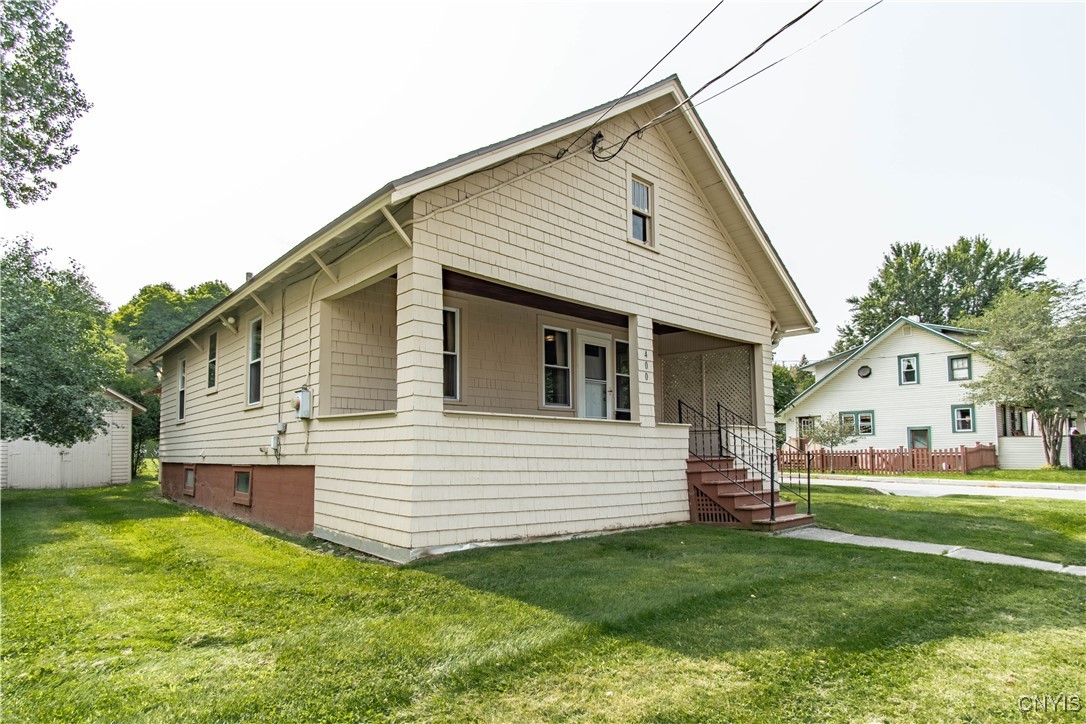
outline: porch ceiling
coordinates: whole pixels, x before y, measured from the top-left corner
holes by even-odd
[[[575,317],[608,325],[624,328],[628,326],[628,316],[507,286],[445,269],[443,273],[443,283],[446,290],[530,307],[562,315]]]

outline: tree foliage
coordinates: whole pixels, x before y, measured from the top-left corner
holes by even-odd
[[[69,68],[66,54],[73,35],[67,25],[54,17],[52,10],[56,0],[5,0],[0,6],[0,157],[0,185],[6,205],[11,208],[45,199],[57,185],[44,174],[60,169],[71,161],[78,148],[69,142],[74,122],[91,108]]]
[[[831,454],[836,447],[854,442],[858,437],[855,430],[855,426],[851,423],[841,420],[839,413],[827,418],[818,418],[805,430],[804,435],[810,442],[829,449]],[[830,473],[834,472],[834,457],[830,455]]]
[[[1004,404],[1033,410],[1036,414],[1048,463],[1059,465],[1063,426],[1069,416],[1086,409],[1086,292],[1081,281],[1073,285],[1045,284],[1030,292],[1008,290],[980,316],[963,319],[969,326],[986,331],[969,342],[991,362],[991,369],[984,376],[967,384],[972,402]]]
[[[110,320],[111,330],[125,338],[130,349],[130,356],[137,358],[155,349],[232,292],[225,283],[216,280],[202,283],[180,291],[168,282],[144,286],[129,302],[119,308]]]
[[[931,249],[916,242],[892,244],[875,277],[869,281],[867,293],[846,299],[851,306],[851,320],[838,328],[838,339],[830,353],[834,354],[861,345],[901,316],[918,316],[923,323],[952,324],[967,316],[976,316],[989,307],[1002,292],[1008,289],[1029,290],[1033,285],[1031,281],[1045,272],[1046,259],[1035,254],[1023,255],[1021,251],[997,250],[982,235],[969,238],[963,237],[946,249]]]
[[[101,392],[125,373],[125,356],[106,331],[108,309],[79,265],[72,261],[68,269],[54,269],[45,257],[48,249],[35,249],[31,238],[24,236],[6,243],[0,267],[0,343],[3,353],[0,364],[0,432],[4,439],[30,438],[63,447],[90,439],[106,427],[103,414],[111,404]]]
[[[804,391],[814,383],[814,375],[808,371],[798,369],[806,363],[806,357],[800,365],[793,365],[789,366],[775,363],[773,367],[774,403],[775,412],[779,413],[789,402]]]

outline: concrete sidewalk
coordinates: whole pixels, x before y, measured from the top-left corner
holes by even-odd
[[[1000,481],[974,481],[933,478],[906,478],[878,476],[836,475],[812,475],[811,484],[845,487],[869,488],[888,494],[915,497],[938,497],[948,495],[971,495],[1005,497],[1040,498],[1086,502],[1086,485]]]
[[[916,553],[930,554],[971,561],[1015,566],[1086,577],[1086,566],[1065,566],[1052,562],[975,550],[957,546],[851,534],[825,529],[809,527],[789,530],[776,534],[782,537],[833,543],[840,543],[870,547],[886,548]]]

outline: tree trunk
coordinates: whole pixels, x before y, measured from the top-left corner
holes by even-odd
[[[1043,449],[1048,465],[1055,467],[1060,465],[1062,442],[1062,432],[1063,418],[1057,413],[1037,416],[1041,431]]]

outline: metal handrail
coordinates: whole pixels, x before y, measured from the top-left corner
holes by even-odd
[[[775,520],[775,491],[779,489],[787,490],[804,501],[807,514],[811,512],[810,482],[812,457],[810,453],[787,443],[778,445],[776,433],[763,429],[752,421],[716,403],[716,420],[712,419],[682,400],[678,402],[680,423],[685,416],[701,421],[709,430],[691,430],[691,453],[702,459],[693,448],[703,448],[708,444],[715,444],[717,457],[729,456],[740,462],[749,470],[770,482],[770,493],[768,504],[771,509],[771,520]],[[712,438],[706,437],[706,432],[711,433]]]
[[[733,483],[747,494],[755,498],[763,504],[770,506],[772,514],[774,508],[771,494],[768,501],[759,494],[739,481],[734,480],[730,474],[715,464],[711,460],[725,457],[721,450],[718,442],[702,445],[698,441],[712,434],[715,440],[719,440],[718,427],[698,410],[687,405],[680,400],[679,405],[679,423],[684,425],[684,408],[687,412],[686,419],[692,418],[701,423],[702,427],[695,427],[692,423],[689,450],[690,454],[726,479],[729,483]]]

